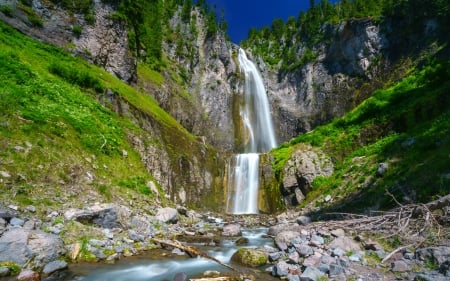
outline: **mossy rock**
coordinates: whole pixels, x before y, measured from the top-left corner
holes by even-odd
[[[231,259],[234,263],[245,266],[252,267],[257,267],[265,265],[267,263],[268,259],[267,253],[264,250],[256,248],[242,248],[233,254],[233,255]]]

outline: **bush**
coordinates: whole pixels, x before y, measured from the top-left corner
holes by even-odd
[[[12,17],[13,13],[13,11],[11,7],[7,5],[1,5],[0,8],[0,12],[1,12],[5,15],[9,17]]]
[[[75,37],[78,38],[79,38],[82,32],[82,26],[78,25],[74,25],[72,28],[72,32]]]
[[[75,69],[70,66],[63,65],[63,64],[58,62],[54,62],[50,64],[49,69],[50,72],[63,78],[69,82],[77,85],[84,88],[89,88],[93,89],[97,92],[101,93],[104,89],[99,79],[87,71],[85,70]]]

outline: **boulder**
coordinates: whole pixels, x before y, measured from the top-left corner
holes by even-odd
[[[301,281],[316,281],[318,280],[325,275],[323,272],[318,269],[314,267],[307,267],[302,274],[300,278]]]
[[[21,228],[14,228],[2,234],[4,235],[0,237],[0,262],[7,262],[5,261],[13,262],[21,266],[28,264],[34,268],[43,268],[44,265],[59,258],[66,253],[63,242],[58,236],[37,230],[29,230]]]
[[[65,212],[64,216],[66,220],[74,220],[84,224],[94,224],[100,227],[105,228],[115,228],[122,227],[125,223],[126,218],[129,218],[131,214],[130,210],[128,208],[114,204],[95,204],[84,209],[70,209]],[[124,219],[122,222],[121,218]]]
[[[356,252],[361,250],[361,248],[359,244],[352,239],[346,236],[339,236],[341,237],[337,237],[327,246],[332,249],[337,248],[339,248],[346,252],[350,252],[351,251]]]
[[[238,224],[228,224],[223,227],[222,235],[224,236],[231,237],[238,236],[242,235],[241,226]]]
[[[155,217],[158,220],[165,223],[174,223],[178,222],[179,216],[178,217],[178,212],[176,209],[168,207],[164,208],[159,208]]]
[[[49,275],[59,270],[66,269],[68,266],[67,262],[66,262],[62,260],[55,260],[45,265],[44,269],[43,270],[43,274],[48,275]]]
[[[262,249],[246,248],[241,248],[236,252],[232,255],[231,260],[235,263],[239,264],[240,265],[251,267],[257,267],[262,266],[266,264],[268,260],[268,256],[266,252]]]
[[[40,278],[38,273],[34,271],[27,269],[23,269],[25,270],[22,270],[17,278],[18,281],[40,281]]]
[[[275,238],[275,243],[279,248],[281,250],[286,250],[289,245],[291,245],[294,239],[300,239],[300,234],[299,232],[291,231],[283,231],[279,233],[278,233]]]

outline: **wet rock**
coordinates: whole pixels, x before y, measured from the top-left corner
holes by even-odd
[[[238,224],[228,224],[223,227],[222,235],[225,236],[229,237],[233,237],[242,235],[241,226]]]
[[[155,216],[156,219],[165,223],[174,223],[178,222],[179,217],[178,216],[178,212],[176,209],[168,207],[164,208],[160,208]]]
[[[300,278],[301,281],[316,281],[321,277],[325,275],[323,272],[318,269],[314,267],[307,267],[302,274]]]
[[[186,281],[187,279],[187,274],[183,272],[178,272],[180,273],[177,273],[173,279],[173,281]]]
[[[236,252],[232,255],[231,260],[236,263],[242,265],[252,267],[256,267],[261,266],[266,264],[268,260],[268,256],[266,252],[262,249],[245,248],[241,248]]]
[[[0,277],[5,277],[10,275],[11,269],[10,271],[9,267],[4,266],[0,266]]]
[[[17,278],[18,281],[40,281],[40,278],[38,273],[34,271],[27,269],[23,269],[20,273],[18,277]]]
[[[245,245],[249,243],[249,239],[245,237],[241,237],[237,239],[235,243],[237,245]]]
[[[62,260],[55,260],[57,261],[53,261],[45,265],[43,272],[45,275],[49,275],[56,271],[64,269],[66,269],[68,266],[67,262],[66,262]]]
[[[181,250],[177,248],[176,248],[172,250],[172,254],[178,255],[181,256],[186,255],[184,254],[186,253]]]
[[[307,216],[301,216],[297,218],[297,223],[301,225],[307,225],[311,223],[311,218]]]

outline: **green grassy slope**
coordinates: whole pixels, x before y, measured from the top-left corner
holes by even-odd
[[[331,156],[335,165],[335,173],[330,177],[317,177],[313,183],[313,189],[301,206],[313,202],[317,205],[323,205],[323,198],[329,194],[334,198],[333,202],[324,207],[349,211],[365,211],[373,209],[385,209],[394,206],[395,202],[389,192],[400,202],[426,202],[443,195],[450,193],[450,61],[433,61],[421,69],[412,70],[407,77],[389,89],[375,91],[373,96],[349,113],[327,125],[321,126],[306,134],[299,136],[272,152],[275,156],[274,167],[279,178],[283,167],[297,144],[308,143],[321,148]],[[380,163],[388,164],[387,171],[381,175],[376,172]]]
[[[143,200],[150,200],[156,196],[145,184],[152,179],[141,162],[139,154],[134,150],[128,141],[129,135],[146,135],[144,131],[124,117],[120,117],[99,103],[97,99],[110,89],[133,107],[151,118],[157,124],[161,134],[157,140],[149,140],[165,146],[171,156],[175,158],[198,152],[198,141],[148,96],[123,83],[103,70],[68,54],[60,49],[29,39],[0,21],[0,173],[0,199],[5,204],[12,203],[22,205],[33,204],[44,212],[47,205],[57,208],[62,202],[75,205],[85,201],[119,201],[143,196]]]

